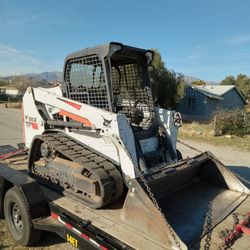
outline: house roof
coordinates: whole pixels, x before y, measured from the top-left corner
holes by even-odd
[[[203,86],[195,86],[199,89],[203,91],[205,91],[215,95],[221,96],[223,95],[230,90],[236,87],[233,85],[205,85]]]
[[[209,98],[221,100],[224,98],[219,95],[212,92],[207,88],[204,88],[208,86],[208,85],[203,86],[188,84],[188,88],[189,87],[209,97]]]
[[[202,85],[204,86],[196,85],[192,85],[190,84],[189,86],[198,91],[211,98],[216,99],[222,100],[223,99],[223,95],[232,89],[235,89],[239,95],[243,100],[246,105],[246,101],[244,98],[238,90],[235,85]]]
[[[7,85],[3,85],[5,86],[0,86],[0,89],[5,89],[8,90],[6,89],[11,90],[17,90],[19,89],[15,86]]]

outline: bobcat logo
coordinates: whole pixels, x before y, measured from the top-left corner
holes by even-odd
[[[105,119],[102,115],[103,121],[103,126],[106,127],[110,127],[110,125],[112,121],[112,118],[111,120]]]

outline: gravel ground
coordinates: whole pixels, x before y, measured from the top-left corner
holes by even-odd
[[[237,150],[234,148],[227,146],[217,146],[209,144],[204,142],[200,142],[192,140],[183,140],[186,144],[190,145],[204,152],[205,151],[209,151],[213,153],[219,160],[237,174],[243,177],[248,181],[243,183],[249,188],[250,188],[250,152],[247,151]],[[181,152],[183,156],[183,158],[189,157],[193,157],[195,155],[199,153],[186,147],[179,143],[178,142],[177,147]]]
[[[246,179],[250,180],[250,153],[245,151],[237,150],[230,147],[220,146],[215,146],[207,143],[194,141],[190,140],[185,140],[184,142],[202,151],[210,151],[220,160],[226,165],[230,167],[234,171],[240,174],[246,178]],[[15,146],[22,141],[21,111],[14,109],[0,109],[0,145],[8,145]],[[15,247],[13,242],[8,232],[4,221],[0,219],[0,249],[40,249],[44,250],[47,249],[73,249],[73,247],[67,243],[64,242],[61,238],[54,234],[50,233],[44,233],[42,238],[39,243],[35,247],[29,248],[25,248]],[[181,152],[184,158],[193,156],[197,154],[197,152],[186,147],[178,143],[177,147]]]
[[[190,145],[200,150],[201,151],[209,151],[213,153],[216,157],[226,165],[231,166],[240,166],[249,167],[250,169],[250,152],[239,150],[235,150],[237,149],[227,146],[217,146],[206,143],[193,140],[183,140],[186,144]],[[177,147],[182,153],[184,158],[187,157],[191,157],[197,154],[197,152],[186,147],[178,143]]]
[[[0,145],[10,145],[17,148],[17,143],[22,142],[22,114],[20,109],[0,109]],[[63,249],[61,250],[75,249],[69,243],[65,243],[65,241],[55,234],[44,232],[42,238],[39,243],[34,247],[27,248],[15,247],[14,243],[9,234],[5,222],[2,220],[0,220],[0,249],[25,249],[29,250],[34,249],[38,250],[39,249],[43,250],[52,249]]]
[[[16,146],[17,144],[18,143],[22,141],[22,114],[20,109],[6,109],[0,108],[0,145],[7,145]]]

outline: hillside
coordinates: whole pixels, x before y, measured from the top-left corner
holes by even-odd
[[[57,71],[53,71],[51,72],[33,73],[29,73],[21,75],[22,76],[24,76],[28,78],[36,80],[40,82],[49,82],[58,81],[62,81],[62,72]],[[13,75],[14,76],[6,76],[0,77],[0,81],[8,81],[14,77],[18,77]]]
[[[62,81],[62,72],[56,71],[54,71],[52,72],[33,73],[30,73],[23,75],[30,78],[34,78],[39,81],[53,82],[54,81]]]
[[[184,76],[184,78],[185,82],[190,84],[194,81],[199,81],[201,80],[205,82],[209,85],[216,85],[220,83],[213,81],[207,81],[202,79],[196,78],[198,77],[188,76]]]
[[[48,82],[59,81],[63,81],[63,73],[59,71],[53,71],[51,72],[32,73],[23,74],[25,75],[23,76],[34,79],[40,82]],[[202,80],[208,84],[210,85],[214,85],[218,84],[218,82],[210,81],[203,80],[193,76],[184,76],[184,78],[185,82],[190,83],[194,82],[192,81],[197,81]],[[8,76],[4,77],[0,77],[0,80],[8,80],[12,77],[11,76]]]

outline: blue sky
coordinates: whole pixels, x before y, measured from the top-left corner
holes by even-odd
[[[77,50],[111,41],[117,41],[134,46],[146,48],[155,48],[159,50],[165,62],[166,67],[190,76],[195,76],[205,80],[220,81],[228,75],[236,75],[240,73],[250,75],[250,1],[246,0],[181,0],[136,0],[101,0],[45,0],[41,1],[29,0],[0,0],[0,76],[33,72],[51,71],[56,70],[62,71],[64,58],[67,54]]]

